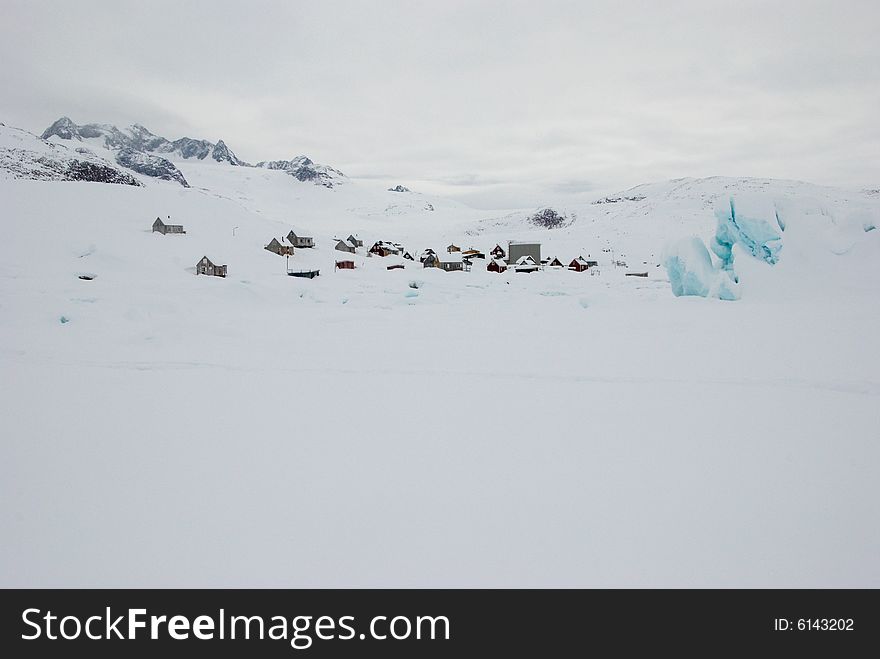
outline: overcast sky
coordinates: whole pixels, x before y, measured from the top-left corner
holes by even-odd
[[[38,133],[63,114],[80,123],[142,124],[169,139],[185,136],[225,141],[240,157],[250,161],[286,158],[302,153],[354,176],[402,183],[427,192],[450,194],[481,207],[532,206],[559,198],[676,177],[717,175],[777,177],[856,187],[880,185],[880,1],[827,1],[577,2],[409,1],[108,1],[47,2],[0,0],[0,120]]]

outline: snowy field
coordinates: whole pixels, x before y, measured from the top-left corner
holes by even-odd
[[[645,200],[570,208],[576,221],[552,232],[528,226],[523,214],[479,212],[450,202],[376,190],[356,180],[332,189],[300,183],[280,172],[178,162],[193,189],[149,179],[140,187],[91,183],[0,180],[0,363],[2,370],[0,469],[0,586],[880,586],[880,349],[880,231],[868,230],[880,217],[878,196],[792,183],[729,179],[689,180],[636,188]],[[673,296],[659,255],[668,241],[695,233],[707,240],[715,229],[714,206],[739,193],[770,195],[784,211],[786,227],[780,261],[775,267],[737,253],[742,295],[739,301]],[[407,262],[404,270],[386,271],[390,259],[356,255],[357,270],[336,272],[332,238],[353,232],[366,241],[401,241],[413,254],[452,243],[487,250],[510,239],[541,239],[545,256],[599,258],[601,275],[548,270],[537,273],[446,273]],[[285,260],[261,248],[292,228],[317,240],[315,250],[298,250],[290,265],[322,269],[314,281],[285,276]],[[230,267],[227,279],[193,275],[202,255]],[[163,236],[149,231],[157,214],[185,225],[186,236]],[[613,267],[605,248],[627,255],[628,268]]]

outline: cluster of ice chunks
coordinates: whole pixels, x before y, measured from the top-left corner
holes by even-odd
[[[703,241],[697,236],[681,239],[666,248],[663,259],[674,295],[711,297],[726,300],[735,300],[739,298],[739,281],[734,269],[733,245],[738,245],[753,256],[772,265],[778,262],[782,243],[781,232],[785,227],[779,212],[772,204],[768,207],[764,199],[743,213],[731,197],[729,203],[716,210],[716,232],[710,244],[712,251],[719,261],[716,265]],[[761,216],[773,218],[771,222]]]

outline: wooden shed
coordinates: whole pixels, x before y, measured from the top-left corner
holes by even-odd
[[[336,269],[355,269],[355,264],[353,260],[342,260],[340,261],[336,261],[335,265]]]
[[[363,240],[359,239],[356,235],[350,234],[347,239],[347,241],[356,247],[363,247],[364,245]]]
[[[227,277],[227,265],[215,265],[207,256],[203,256],[198,262],[196,266],[196,271],[197,275],[204,275],[222,277]]]
[[[447,248],[447,252],[451,254],[452,253],[457,252],[461,252],[461,248],[453,244],[450,244]]]

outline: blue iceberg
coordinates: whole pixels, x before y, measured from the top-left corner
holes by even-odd
[[[782,243],[782,237],[777,229],[768,221],[759,217],[737,211],[735,200],[731,198],[728,206],[717,209],[715,213],[717,223],[716,234],[712,241],[711,248],[721,261],[723,269],[733,272],[733,258],[732,247],[736,243],[754,256],[772,265],[778,262]],[[778,212],[774,207],[774,221],[779,230],[784,230],[784,224]]]
[[[739,279],[734,269],[734,245],[738,245],[751,255],[771,265],[777,264],[782,246],[781,232],[785,230],[785,225],[778,209],[772,203],[769,209],[765,203],[753,204],[743,212],[731,197],[728,203],[716,210],[715,215],[717,221],[716,232],[710,243],[711,252],[718,258],[717,266],[703,241],[697,236],[680,240],[665,249],[663,261],[668,274],[674,295],[712,297],[727,300],[739,299]],[[772,216],[772,222],[764,218]]]
[[[671,245],[664,251],[663,261],[675,296],[692,296],[713,297],[725,300],[735,300],[740,298],[736,278],[727,270],[716,267],[713,263],[709,252],[702,240],[696,236],[682,239]]]

